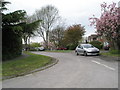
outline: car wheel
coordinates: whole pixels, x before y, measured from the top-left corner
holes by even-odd
[[[84,52],[84,56],[87,56],[87,52]]]
[[[76,52],[77,57],[79,55],[77,51]]]

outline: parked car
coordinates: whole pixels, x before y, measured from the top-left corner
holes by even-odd
[[[108,45],[107,45],[103,47],[105,51],[106,50],[109,50],[110,46]]]
[[[77,46],[75,50],[76,55],[79,55],[80,54],[85,56],[90,55],[99,55],[100,50],[92,45],[90,44],[81,44]]]
[[[105,50],[109,50],[110,46],[108,42],[104,42],[103,46],[104,44],[103,49]]]
[[[35,47],[35,50],[40,51],[44,51],[45,49],[45,48],[41,46],[42,47]]]
[[[68,49],[63,47],[62,48],[58,48],[55,50],[66,50]]]

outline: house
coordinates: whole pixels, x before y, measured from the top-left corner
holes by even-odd
[[[100,36],[96,34],[90,34],[92,35],[88,36],[88,42],[95,41],[96,40],[102,42],[100,43],[108,42],[106,38],[104,36]]]
[[[89,36],[88,37],[88,42],[94,41],[98,39],[98,35],[97,34],[93,34]]]

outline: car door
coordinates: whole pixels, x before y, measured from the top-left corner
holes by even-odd
[[[80,47],[80,53],[83,54],[84,54],[84,49],[82,45]]]
[[[83,54],[84,52],[83,47],[80,45],[79,44],[77,52],[80,54]]]

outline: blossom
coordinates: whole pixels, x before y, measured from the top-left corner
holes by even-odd
[[[93,17],[89,19],[91,23],[90,24],[90,25],[94,25],[97,30],[97,31],[100,35],[103,34],[106,36],[111,36],[113,38],[117,38],[115,39],[119,38],[120,34],[120,8],[116,7],[116,3],[113,3],[109,5],[106,4],[108,3],[103,2],[105,3],[101,4],[101,10],[102,12],[100,18],[96,18],[94,15]]]

